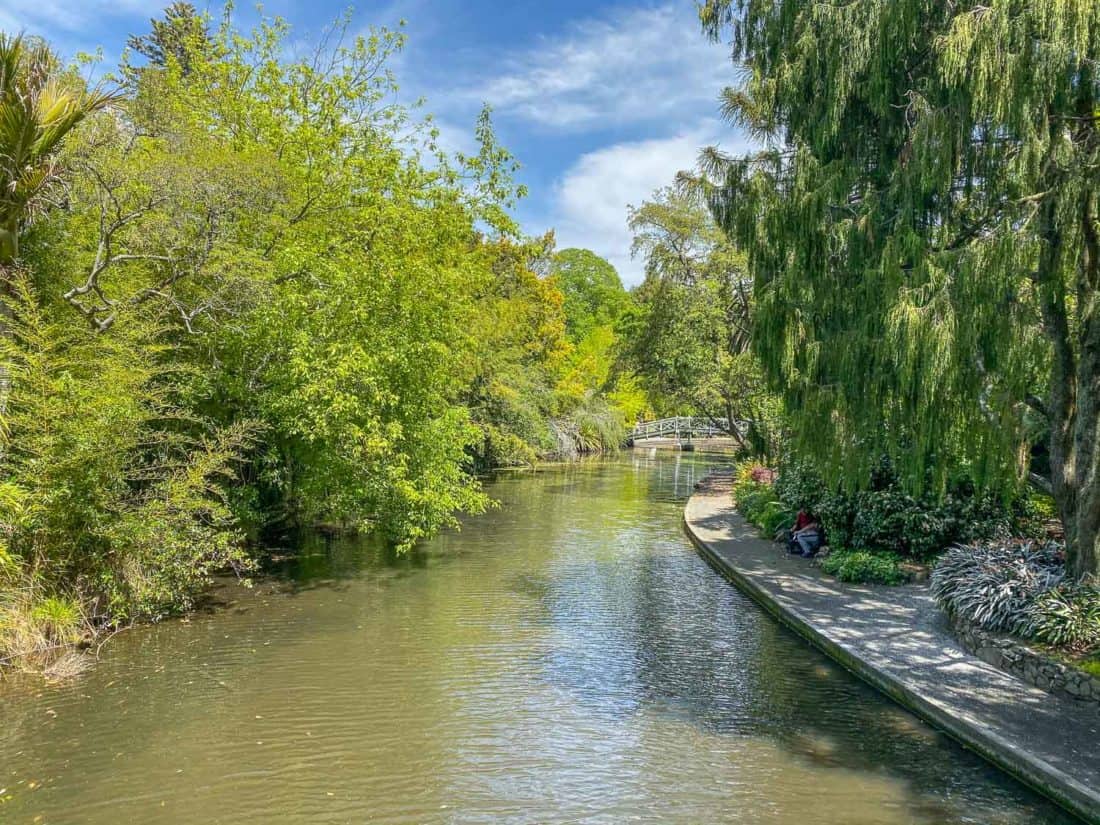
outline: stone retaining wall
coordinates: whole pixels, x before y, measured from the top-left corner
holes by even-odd
[[[1049,657],[1013,638],[986,630],[959,617],[953,617],[952,626],[962,646],[971,653],[989,664],[999,668],[1034,686],[1053,694],[1081,702],[1090,703],[1100,712],[1100,679]]]

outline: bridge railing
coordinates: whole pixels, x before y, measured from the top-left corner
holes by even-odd
[[[715,420],[698,417],[675,417],[640,423],[633,428],[632,437],[634,441],[663,438],[675,438],[679,440],[686,438],[710,438],[726,436],[730,434],[728,421],[724,419]],[[748,422],[735,421],[734,425],[742,434],[745,430]]]

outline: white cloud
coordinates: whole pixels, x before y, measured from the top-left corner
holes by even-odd
[[[644,276],[643,263],[630,257],[631,235],[627,226],[628,206],[637,206],[658,188],[672,183],[677,171],[695,168],[701,147],[716,144],[724,127],[716,120],[708,118],[695,127],[669,138],[618,143],[581,156],[563,175],[555,189],[549,222],[556,227],[559,248],[578,247],[590,249],[609,260],[617,269],[628,286],[640,283]],[[723,147],[729,151],[740,152],[748,146],[739,141],[737,145]]]
[[[170,0],[5,0],[1,22],[8,24],[18,21],[20,26],[11,28],[16,31],[25,29],[36,34],[51,35],[60,32],[78,32],[106,18],[118,18],[142,15],[149,17],[157,16],[170,4]]]
[[[463,91],[468,99],[488,102],[501,112],[560,129],[611,128],[631,123],[658,122],[698,112],[702,105],[714,110],[719,90],[729,81],[731,72],[727,48],[709,42],[702,33],[691,3],[677,2],[649,8],[620,10],[615,18],[587,19],[573,24],[564,36],[538,40],[520,52],[504,58],[501,75]]]

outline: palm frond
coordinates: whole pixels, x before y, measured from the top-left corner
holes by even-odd
[[[0,34],[0,217],[5,223],[25,221],[35,210],[35,202],[51,182],[56,171],[56,157],[66,136],[88,115],[109,105],[119,98],[117,93],[97,88],[89,90],[80,88],[58,76],[58,60],[44,43],[25,41],[23,37]]]
[[[0,32],[0,100],[4,99],[15,87],[21,64],[22,66],[24,41],[22,35],[10,35]]]

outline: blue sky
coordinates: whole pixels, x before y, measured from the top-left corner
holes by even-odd
[[[531,193],[516,209],[525,230],[535,235],[553,227],[560,247],[583,245],[612,260],[628,285],[641,280],[642,262],[630,260],[627,204],[636,204],[683,169],[692,166],[702,145],[718,144],[730,152],[744,147],[743,139],[717,118],[719,90],[736,77],[725,46],[710,43],[700,32],[693,0],[652,0],[648,2],[582,2],[578,0],[391,0],[384,2],[273,0],[264,5],[264,14],[286,17],[294,27],[294,39],[310,40],[351,5],[356,29],[407,21],[408,47],[393,65],[407,100],[424,97],[442,131],[444,144],[455,149],[472,149],[472,125],[484,101],[493,106],[498,137],[522,162],[521,178]],[[150,17],[158,15],[168,0],[1,0],[0,29],[42,33],[67,55],[102,47],[108,63],[116,60],[128,33],[146,33]],[[250,3],[238,2],[236,17],[247,27],[257,15]],[[193,0],[196,6],[220,13],[221,1]]]

